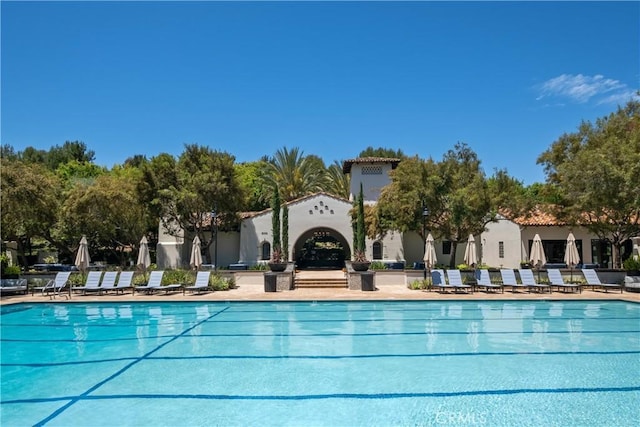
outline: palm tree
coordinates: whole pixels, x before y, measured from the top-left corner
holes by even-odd
[[[347,174],[343,173],[341,162],[335,161],[327,170],[327,175],[325,191],[338,197],[341,197],[345,199],[349,199],[350,193],[350,179]]]
[[[274,157],[269,160],[269,164],[267,180],[271,182],[271,188],[278,186],[283,201],[288,201],[323,190],[326,177],[326,170],[321,159],[316,156],[304,156],[302,151],[296,147],[289,150],[285,147],[276,152]]]

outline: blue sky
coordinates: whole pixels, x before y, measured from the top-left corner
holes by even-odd
[[[565,132],[574,132],[582,120],[592,121],[613,112],[640,88],[640,2],[400,2],[43,2],[1,2],[2,142],[20,150],[30,145],[44,150],[68,140],[83,140],[96,154],[96,163],[110,167],[138,153],[151,157],[163,152],[180,155],[186,143],[196,143],[233,154],[239,162],[256,160],[285,146],[323,157],[325,163],[352,158],[368,146],[402,149],[405,154],[438,159],[458,142],[466,142],[479,156],[488,176],[501,167],[526,184],[544,181],[544,172],[535,159]]]

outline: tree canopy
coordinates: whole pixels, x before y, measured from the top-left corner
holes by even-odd
[[[615,248],[614,259],[614,267],[620,267],[621,261],[620,250],[623,242],[629,238],[640,233],[640,101],[631,101],[607,117],[598,119],[595,123],[583,122],[575,133],[565,133],[557,140],[538,158],[538,163],[543,165],[547,178],[547,182],[558,189],[558,202],[554,207],[557,215],[566,219],[571,223],[583,225],[602,239],[612,242]]]
[[[234,166],[235,158],[228,153],[215,151],[203,146],[188,144],[176,163],[174,171],[166,170],[163,175],[167,183],[175,178],[173,185],[159,186],[158,194],[162,211],[162,224],[172,234],[181,235],[185,232],[192,232],[199,237],[203,247],[209,248],[213,240],[213,235],[206,235],[204,231],[212,229],[212,211],[216,212],[217,225],[223,229],[233,227],[237,224],[237,214],[241,209],[244,198],[243,189],[236,176]]]
[[[0,147],[2,189],[0,233],[3,241],[17,240],[20,261],[26,266],[24,251],[34,238],[59,252],[61,259],[70,259],[81,235],[86,234],[92,245],[117,252],[126,246],[135,247],[142,234],[154,237],[159,219],[174,233],[197,234],[206,248],[211,244],[211,210],[216,209],[220,229],[233,229],[237,224],[237,213],[244,210],[260,211],[268,207],[276,185],[284,202],[322,191],[347,199],[350,192],[349,176],[343,173],[340,160],[326,167],[322,158],[312,154],[306,156],[298,147],[278,149],[272,156],[264,155],[257,161],[236,164],[233,156],[204,146],[186,145],[179,157],[164,152],[149,158],[139,153],[110,169],[95,164],[95,153],[82,141],[67,141],[48,150],[27,147],[19,152],[6,143]],[[548,206],[560,218],[572,224],[583,225],[602,239],[610,241],[616,249],[615,265],[620,266],[620,247],[625,240],[640,233],[640,187],[637,183],[640,175],[640,102],[632,101],[593,123],[583,121],[575,132],[562,135],[537,159],[546,172],[547,182],[525,186],[502,169],[487,178],[475,153],[466,144],[458,143],[438,161],[407,156],[399,149],[366,147],[358,156],[403,159],[391,175],[391,183],[383,189],[377,206],[364,206],[365,230],[372,239],[391,230],[416,232],[424,239],[422,205],[427,206],[426,229],[440,239],[453,241],[454,260],[456,244],[465,241],[469,234],[478,234],[500,212],[509,212],[515,216],[525,215],[536,206]]]
[[[465,144],[459,143],[452,149],[447,151],[439,163],[431,159],[423,160],[416,157],[403,160],[391,174],[391,184],[385,187],[376,206],[378,219],[376,233],[384,233],[391,230],[414,231],[426,239],[425,233],[432,232],[440,239],[452,241],[451,268],[455,265],[457,245],[467,239],[470,234],[479,234],[483,232],[487,223],[495,219],[500,198],[493,198],[478,156]],[[496,183],[508,183],[507,177],[503,171],[500,176],[493,178]],[[428,209],[428,216],[423,218],[423,206]],[[517,187],[516,183],[510,182],[513,188]],[[503,195],[499,190],[494,193]],[[426,227],[423,232],[423,223]]]
[[[362,158],[367,157],[392,158],[400,159],[404,159],[407,157],[400,148],[396,150],[388,148],[381,148],[383,147],[375,148],[370,146],[365,149],[361,151],[358,157]]]

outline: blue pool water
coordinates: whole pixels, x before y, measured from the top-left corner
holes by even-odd
[[[498,425],[502,426],[635,425],[640,416],[640,305],[615,301],[510,301],[420,302],[402,302],[216,303],[21,304],[1,307],[1,388],[0,421],[2,426],[44,425],[57,426],[226,426],[230,425],[255,426],[359,426]]]

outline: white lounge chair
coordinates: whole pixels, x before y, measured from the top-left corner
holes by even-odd
[[[183,293],[188,290],[188,291],[200,293],[209,290],[209,285],[210,271],[199,271],[196,276],[196,280],[193,286],[188,286],[183,288]]]
[[[22,293],[26,295],[28,291],[28,286],[27,279],[0,279],[0,294],[18,293]]]
[[[501,269],[500,272],[504,287],[511,287],[512,293],[516,293],[516,289],[523,289],[531,290],[523,283],[519,283],[516,279],[515,275],[514,270],[510,269]]]
[[[518,271],[522,285],[526,287],[529,291],[534,290],[543,293],[547,291],[551,294],[551,286],[537,282],[531,269],[519,269]]]
[[[456,269],[447,270],[447,276],[449,284],[453,287],[456,292],[460,291],[469,292],[469,291],[473,292],[472,286],[463,284],[460,270]]]
[[[453,289],[453,286],[446,283],[446,279],[445,275],[444,270],[438,269],[432,269],[431,272],[432,286],[440,290],[440,292],[444,292],[448,289]]]
[[[115,291],[116,294],[120,293],[124,294],[126,290],[132,289],[132,281],[134,273],[133,271],[124,271],[119,274],[115,271],[105,273],[105,277],[103,279],[101,287],[104,292]],[[118,276],[117,279],[117,286],[116,283],[116,276]],[[107,273],[109,275],[107,278]]]
[[[55,278],[48,281],[44,286],[32,288],[32,295],[34,295],[36,291],[41,291],[43,295],[54,295],[59,294],[62,289],[66,286],[70,276],[71,272],[67,271],[63,271],[56,274]]]
[[[110,290],[115,290],[115,283],[118,273],[117,271],[108,271],[104,273],[99,289],[100,295],[104,292],[108,292]]]
[[[485,269],[476,270],[476,288],[484,288],[488,292],[500,290],[504,294],[504,289],[503,285],[499,284],[492,283],[490,278],[489,271]]]
[[[585,278],[587,285],[591,285],[593,290],[595,291],[596,287],[602,288],[605,292],[608,292],[608,289],[620,289],[621,294],[623,291],[623,286],[619,284],[606,283],[602,283],[599,278],[596,271],[592,269],[581,269],[582,272]]]
[[[552,286],[554,286],[559,290],[557,291],[563,290],[563,292],[572,291],[572,292],[577,291],[582,292],[582,286],[579,284],[569,284],[565,283],[562,277],[561,273],[559,269],[547,269],[547,274]]]
[[[149,282],[145,285],[135,286],[133,293],[137,292],[144,291],[148,294],[151,294],[158,290],[162,290],[166,293],[172,291],[176,291],[183,288],[182,284],[176,284],[162,285],[162,279],[165,271],[160,270],[158,271],[152,271],[149,278]]]
[[[87,276],[86,281],[84,286],[72,286],[71,291],[83,291],[84,296],[87,292],[100,292],[100,283],[103,272],[101,271],[90,271]]]

